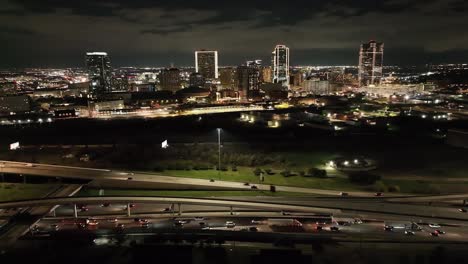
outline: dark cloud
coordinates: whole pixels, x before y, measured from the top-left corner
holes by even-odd
[[[34,0],[0,0],[0,36],[1,44],[9,55],[1,61],[3,67],[17,63],[26,63],[28,58],[37,65],[53,63],[60,64],[80,65],[82,61],[73,61],[87,50],[104,50],[113,54],[113,62],[128,65],[154,62],[154,66],[169,62],[191,64],[193,50],[197,48],[217,48],[220,52],[220,62],[227,64],[237,64],[248,58],[268,56],[275,44],[280,42],[291,46],[292,63],[302,64],[357,63],[356,52],[360,42],[373,38],[386,42],[386,63],[404,63],[411,58],[416,63],[425,63],[434,58],[440,61],[442,55],[454,60],[467,61],[468,38],[465,34],[468,23],[465,17],[468,6],[467,0],[268,0],[239,0],[235,1],[203,0],[192,1],[184,0]],[[30,57],[19,59],[26,51]],[[175,55],[188,57],[179,59]]]
[[[141,33],[144,34],[152,34],[161,35],[165,36],[171,33],[173,33],[177,32],[177,33],[190,31],[193,28],[189,25],[181,25],[183,26],[178,26],[167,28],[150,29],[142,30]]]
[[[0,32],[2,32],[2,35],[8,35],[10,36],[15,35],[32,36],[37,35],[37,32],[34,31],[26,28],[17,27],[5,26],[0,26]]]

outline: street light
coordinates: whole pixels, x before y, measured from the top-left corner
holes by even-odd
[[[218,175],[220,175],[221,165],[221,128],[217,128],[218,140]]]

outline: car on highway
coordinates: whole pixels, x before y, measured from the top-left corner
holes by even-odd
[[[251,224],[262,224],[263,222],[264,221],[256,220],[251,220]]]
[[[345,192],[340,192],[340,196],[345,197],[349,196],[349,193]]]
[[[384,228],[385,231],[393,231],[394,227],[389,225],[385,225]]]
[[[26,163],[25,166],[28,167],[34,167],[36,166],[30,163]]]
[[[436,232],[431,232],[430,235],[436,237],[440,235]]]
[[[127,180],[133,180],[133,177],[128,177]]]
[[[145,222],[146,223],[141,223],[141,227],[144,228],[149,228],[149,223]]]
[[[186,224],[190,222],[192,219],[177,218],[173,220],[176,222],[178,222],[182,224]]]
[[[50,226],[52,230],[57,231],[59,230],[59,226],[56,224],[51,224]]]
[[[96,226],[100,223],[96,220],[94,219],[90,220],[87,222],[88,227],[89,226]]]
[[[255,185],[253,185],[252,184],[251,189],[257,189],[259,188]]]
[[[107,219],[107,222],[113,222],[114,223],[118,221],[118,219],[116,218],[111,218]]]
[[[233,228],[237,225],[232,221],[226,221],[225,226],[228,228]]]
[[[148,220],[147,219],[139,218],[134,218],[134,222],[143,223],[148,223]]]
[[[257,232],[258,230],[258,228],[256,227],[249,227],[249,231],[252,232]]]
[[[38,232],[39,230],[39,226],[38,225],[35,225],[31,228],[31,232]]]
[[[339,231],[339,227],[335,226],[331,226],[330,228],[329,226],[330,231]]]
[[[318,231],[322,231],[323,230],[323,226],[319,225],[316,225],[315,229]]]
[[[211,182],[215,182],[215,180],[213,179],[208,180]]]
[[[373,195],[377,197],[382,197],[384,195],[383,192],[377,192]]]
[[[355,218],[354,221],[355,224],[361,224],[364,222],[359,218]]]
[[[251,184],[247,182],[246,183],[245,181],[244,186],[249,186]]]
[[[416,234],[415,233],[415,232],[410,230],[405,230],[405,235],[411,236]]]
[[[110,203],[105,203],[101,204],[101,207],[109,207],[110,205]]]
[[[433,231],[439,234],[445,234],[445,231],[439,229],[437,229],[435,230]]]
[[[173,223],[174,227],[179,228],[183,227],[184,223],[183,223],[180,221],[176,221],[175,223],[174,221],[174,225]]]
[[[438,224],[434,223],[429,223],[429,225],[428,226],[432,228],[439,228],[442,227]]]
[[[117,225],[117,229],[120,230],[124,230],[125,229],[125,225],[121,223]]]
[[[461,208],[457,210],[460,212],[465,213],[467,212],[467,209],[465,208]]]
[[[85,212],[89,211],[89,208],[85,206],[83,207],[81,207],[80,210],[81,212]]]
[[[198,216],[194,217],[194,220],[197,221],[203,221],[204,219],[205,218],[201,216]]]

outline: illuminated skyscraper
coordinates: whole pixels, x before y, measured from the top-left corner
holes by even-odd
[[[92,96],[96,96],[103,93],[111,91],[111,80],[112,76],[111,69],[110,60],[106,52],[87,52],[86,55],[86,65],[88,70],[89,82],[89,92]]]
[[[162,90],[176,92],[181,89],[180,78],[180,70],[176,68],[170,68],[168,69],[164,69],[160,72],[159,77],[160,85]]]
[[[287,46],[283,45],[277,45],[272,53],[273,80],[273,83],[281,83],[284,87],[289,87],[289,49]]]
[[[199,51],[195,51],[195,68],[196,72],[200,73],[204,78],[210,80],[217,79],[218,77],[218,52],[216,51],[208,51],[203,50]]]
[[[383,59],[384,43],[378,43],[372,40],[367,43],[363,43],[360,47],[359,60],[359,70],[358,74],[359,86],[377,85],[381,84],[382,77],[383,73],[382,71],[383,67]]]

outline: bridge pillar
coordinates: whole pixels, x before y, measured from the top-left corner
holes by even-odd
[[[234,207],[230,206],[230,215],[233,215],[233,208]]]
[[[178,203],[178,215],[180,216],[182,213],[182,207],[181,203]]]
[[[467,200],[465,198],[462,202],[463,206],[466,206],[467,202]]]
[[[77,218],[78,216],[77,207],[75,203],[73,206],[74,218]]]
[[[130,203],[127,203],[127,216],[131,216],[131,210]]]

